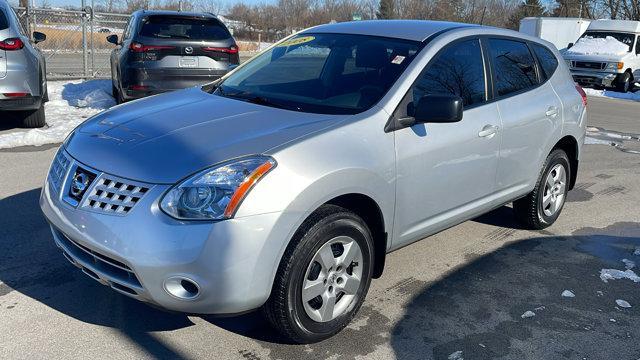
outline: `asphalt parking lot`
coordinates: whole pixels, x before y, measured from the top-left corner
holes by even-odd
[[[338,336],[321,343],[303,346],[285,344],[256,313],[233,318],[223,318],[167,313],[134,301],[97,283],[67,262],[54,244],[38,205],[40,189],[56,147],[21,148],[0,152],[0,358],[153,358],[268,359],[496,359],[636,359],[640,357],[640,279],[601,279],[602,269],[613,269],[629,275],[640,265],[640,154],[625,152],[608,145],[585,145],[576,189],[571,192],[561,217],[553,227],[539,232],[521,230],[506,206],[390,254],[383,277],[375,281],[356,320]],[[590,125],[609,130],[640,134],[640,103],[590,97]]]

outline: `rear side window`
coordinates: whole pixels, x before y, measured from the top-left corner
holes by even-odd
[[[464,105],[468,106],[483,102],[485,98],[486,91],[483,60],[479,40],[475,39],[464,41],[450,45],[436,55],[435,59],[430,62],[426,70],[419,78],[413,89],[413,101],[415,105],[421,97],[428,94],[450,94],[460,96],[463,100]]]
[[[538,82],[535,66],[535,61],[527,45],[520,41],[500,39],[489,39],[490,54],[493,64],[495,76],[495,89],[498,96],[503,96],[527,89],[536,86]]]
[[[532,44],[533,51],[536,55],[544,73],[547,79],[551,77],[555,71],[558,65],[558,61],[554,54],[547,48],[541,45],[537,44]]]
[[[212,41],[228,39],[231,35],[227,30],[217,19],[209,18],[194,18],[175,16],[150,16],[147,18],[143,19],[140,35],[146,37],[173,39],[183,39]]]
[[[1,9],[0,11],[0,30],[3,30],[8,28],[9,27],[7,18],[3,11]]]

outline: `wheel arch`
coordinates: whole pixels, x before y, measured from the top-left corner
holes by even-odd
[[[554,146],[551,151],[558,149],[563,150],[567,155],[569,159],[570,165],[570,175],[569,190],[573,189],[575,185],[576,181],[579,162],[579,147],[576,138],[571,135],[567,135],[560,139]]]
[[[388,243],[388,233],[386,232],[383,212],[375,200],[368,196],[360,193],[350,193],[338,196],[328,201],[323,205],[328,204],[340,206],[360,216],[365,222],[371,232],[374,243],[374,263],[373,278],[379,278],[382,274],[384,267],[386,256],[386,251]]]

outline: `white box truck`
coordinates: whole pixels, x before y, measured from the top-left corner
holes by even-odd
[[[578,38],[586,31],[591,21],[586,19],[576,18],[537,17],[527,17],[520,21],[519,31],[529,35],[541,38],[554,44],[560,50],[566,49],[571,44],[575,43]]]
[[[618,91],[625,92],[633,89],[634,83],[640,79],[640,22],[627,20],[594,20],[583,35],[576,42],[573,46],[561,52],[570,68],[574,80],[583,86],[614,88]]]

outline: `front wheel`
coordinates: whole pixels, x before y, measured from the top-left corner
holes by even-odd
[[[563,150],[555,149],[547,158],[544,166],[534,190],[526,196],[513,202],[513,207],[515,214],[517,220],[528,228],[537,230],[545,228],[553,224],[557,219],[563,208],[568,190],[568,185],[570,182],[570,165],[569,160],[566,154]]]
[[[285,252],[277,273],[270,298],[262,309],[265,316],[272,326],[291,341],[298,343],[310,343],[320,341],[332,336],[340,331],[353,319],[363,302],[368,291],[372,276],[373,266],[373,242],[371,234],[365,222],[357,215],[343,208],[332,205],[325,205],[313,214],[302,226]]]

